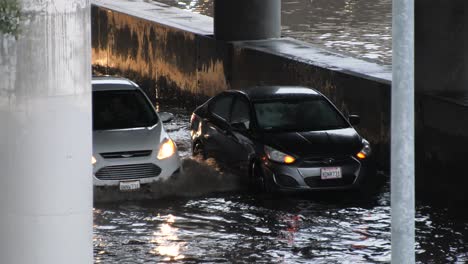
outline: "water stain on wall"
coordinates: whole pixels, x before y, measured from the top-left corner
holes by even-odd
[[[155,99],[176,100],[201,94],[209,96],[226,89],[228,85],[226,80],[223,60],[216,51],[210,53],[206,51],[203,57],[199,56],[200,42],[214,41],[203,36],[199,36],[193,33],[179,30],[117,12],[93,6],[92,10],[93,30],[93,47],[92,52],[93,66],[105,69],[105,73],[112,72],[127,76],[129,72],[138,73],[140,79],[146,79],[153,80],[155,87],[151,87],[156,91],[149,93],[156,95]]]

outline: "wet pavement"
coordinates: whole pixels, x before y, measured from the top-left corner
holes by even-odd
[[[180,154],[184,159],[184,172],[157,184],[152,195],[146,196],[144,201],[111,201],[94,204],[94,251],[96,263],[249,263],[253,262],[266,263],[384,263],[390,261],[390,196],[388,183],[371,194],[363,195],[350,192],[323,192],[306,194],[298,196],[268,195],[253,195],[243,191],[235,176],[221,171],[213,161],[202,161],[190,158],[190,137],[188,133],[189,113],[180,108],[169,108],[177,117],[165,127],[179,147]],[[419,201],[417,206],[416,225],[416,258],[418,263],[468,263],[468,216],[463,205],[450,208],[431,206]]]

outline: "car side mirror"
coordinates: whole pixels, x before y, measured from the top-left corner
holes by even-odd
[[[162,112],[158,113],[160,118],[163,123],[170,122],[172,119],[173,121],[174,115],[172,113],[166,112]]]
[[[349,115],[348,119],[352,126],[353,125],[358,125],[360,122],[360,116],[358,115]]]
[[[245,123],[243,122],[234,122],[236,123],[231,123],[231,127],[233,131],[241,132],[245,132],[249,130],[248,129]]]

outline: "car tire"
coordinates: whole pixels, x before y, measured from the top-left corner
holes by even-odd
[[[192,150],[192,156],[195,157],[200,156],[203,160],[207,159],[206,151],[205,150],[202,144],[203,143],[197,142],[194,146]]]
[[[274,191],[273,185],[271,181],[263,172],[259,163],[257,162],[252,162],[251,168],[250,185],[252,190],[257,193],[270,193]]]

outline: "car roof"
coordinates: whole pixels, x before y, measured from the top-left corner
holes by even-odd
[[[242,93],[248,96],[252,101],[256,101],[287,98],[302,97],[322,97],[322,94],[316,90],[312,88],[300,86],[251,86],[253,87],[248,87],[244,89],[238,90],[236,91]]]
[[[92,81],[92,90],[95,91],[121,90],[134,90],[138,89],[138,86],[133,82],[125,78],[112,76],[93,76]]]

